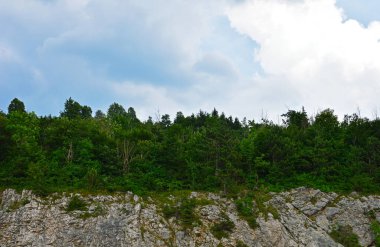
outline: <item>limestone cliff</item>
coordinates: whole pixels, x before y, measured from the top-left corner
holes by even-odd
[[[271,246],[342,246],[334,240],[333,235],[344,229],[343,234],[351,234],[357,237],[361,246],[375,246],[376,231],[370,228],[379,223],[380,217],[380,196],[360,196],[354,193],[346,196],[305,188],[299,188],[286,192],[269,194],[270,198],[261,205],[252,200],[255,216],[255,225],[249,224],[237,209],[235,201],[213,193],[190,193],[186,196],[194,201],[193,212],[190,212],[191,219],[181,215],[181,201],[170,195],[162,201],[150,197],[142,198],[130,193],[119,193],[112,195],[93,195],[53,194],[46,198],[41,198],[26,190],[18,193],[10,188],[2,192],[0,208],[0,246],[133,246]],[[75,198],[78,203],[70,206]],[[170,207],[176,207],[174,211],[170,211]]]

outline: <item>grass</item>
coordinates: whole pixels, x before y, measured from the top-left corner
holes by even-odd
[[[273,218],[278,220],[279,218],[280,220],[280,215],[278,211],[275,207],[271,205],[267,205],[266,208],[266,213],[267,211],[266,215],[268,215],[268,213],[271,213],[273,216]]]
[[[107,214],[106,213],[106,210],[99,204],[97,204],[93,212],[86,212],[80,215],[79,218],[83,219],[84,220],[89,218],[96,217],[103,215]]]
[[[25,206],[26,204],[30,203],[30,200],[28,198],[24,198],[19,201],[16,201],[11,204],[8,209],[10,211],[14,211],[20,208],[21,207]]]
[[[341,244],[346,247],[360,247],[359,240],[358,236],[352,231],[352,227],[347,225],[345,226],[338,225],[334,230],[330,232],[330,236],[337,242]]]
[[[262,213],[265,220],[268,220],[269,213],[271,213],[274,219],[279,219],[280,215],[275,207],[267,203],[271,199],[271,195],[264,189],[256,190],[257,191],[247,193],[239,199],[235,199],[235,203],[239,216],[246,220],[250,227],[254,229],[259,226],[256,220]]]

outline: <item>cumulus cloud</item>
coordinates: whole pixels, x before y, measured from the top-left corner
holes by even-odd
[[[206,75],[216,76],[220,77],[224,77],[229,80],[237,80],[238,74],[237,70],[234,67],[228,59],[221,54],[215,53],[206,53],[199,61],[194,64],[194,70],[203,73]]]
[[[135,109],[139,118],[146,119],[150,116],[156,119],[161,114],[169,114],[174,117],[177,112],[180,111],[186,114],[191,114],[191,112],[186,101],[189,97],[194,99],[193,91],[187,92],[183,90],[174,89],[143,82],[129,81],[124,81],[122,82],[112,82],[111,84],[115,97],[121,104],[125,105],[134,106]]]
[[[224,1],[160,1],[89,0],[76,1],[66,0],[45,1],[41,0],[17,0],[13,1],[0,1],[0,28],[2,35],[0,40],[14,45],[15,53],[20,54],[24,65],[30,67],[29,80],[43,80],[48,82],[52,94],[62,102],[70,96],[99,108],[104,107],[97,102],[108,102],[113,96],[110,81],[144,81],[154,86],[165,86],[173,88],[189,84],[193,79],[193,65],[204,56],[200,46],[211,32],[214,19],[222,13]],[[22,95],[30,94],[31,91],[22,93],[22,87],[12,84],[11,70],[7,69],[0,77],[0,81],[8,81],[8,93],[12,98],[16,91]],[[45,108],[41,112],[54,113],[53,108],[47,109],[53,104],[44,104],[39,108]],[[9,49],[2,48],[2,60],[10,58]],[[2,109],[9,102],[9,98],[1,97]]]
[[[380,53],[379,43],[380,25],[377,21],[365,26],[355,20],[347,19],[343,10],[338,8],[333,0],[217,0],[202,1],[166,0],[147,1],[101,0],[22,0],[0,1],[0,86],[0,108],[4,109],[13,97],[24,99],[27,106],[41,114],[56,114],[62,109],[65,99],[71,97],[84,104],[104,110],[115,101],[135,108],[141,117],[153,116],[159,108],[162,113],[174,114],[179,110],[187,114],[196,112],[200,109],[210,111],[215,107],[228,114],[257,119],[264,115],[274,119],[289,108],[296,109],[304,105],[309,112],[315,112],[318,108],[333,107],[340,114],[353,112],[358,106],[363,110],[372,110],[377,104],[376,97],[379,93]]]
[[[280,87],[285,84],[298,94],[297,103],[303,105],[312,109],[330,107],[336,109],[339,114],[348,113],[359,107],[365,110],[368,115],[378,103],[377,96],[380,92],[380,22],[372,22],[366,28],[355,20],[345,18],[343,10],[337,7],[334,0],[249,0],[230,9],[228,15],[232,26],[240,33],[248,36],[259,44],[259,48],[255,52],[255,57],[262,67],[264,72],[262,79],[268,83],[274,83]]]

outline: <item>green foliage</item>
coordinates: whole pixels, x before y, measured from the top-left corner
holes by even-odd
[[[178,217],[179,211],[177,207],[170,206],[168,205],[164,205],[162,209],[162,212],[165,218],[169,219],[173,217],[179,218]]]
[[[249,193],[246,193],[239,198],[235,200],[235,204],[240,217],[246,220],[250,227],[254,229],[259,226],[256,220],[261,214],[265,220],[268,220],[268,214],[271,213],[274,219],[279,219],[279,213],[275,207],[267,203],[271,198],[271,197],[264,187],[260,189]]]
[[[248,245],[246,245],[243,241],[239,240],[238,240],[236,244],[236,247],[248,247]]]
[[[79,218],[84,219],[85,219],[101,216],[106,214],[106,210],[99,204],[97,204],[95,208],[92,212],[85,212],[79,216]]]
[[[246,220],[249,225],[252,229],[254,229],[258,227],[258,224],[256,220],[258,216],[258,215],[253,205],[253,201],[251,197],[245,197],[234,201],[235,202],[239,216]]]
[[[380,224],[377,220],[373,220],[371,224],[371,229],[373,233],[374,234],[376,247],[379,247],[380,245]]]
[[[66,211],[69,212],[78,210],[79,211],[86,211],[87,209],[87,203],[78,196],[76,195],[72,197],[71,197],[66,208]]]
[[[22,198],[22,199],[18,201],[14,201],[9,207],[8,210],[10,211],[14,211],[24,206],[29,203],[30,203],[30,200],[27,198]]]
[[[111,104],[107,112],[107,117],[115,121],[116,121],[121,118],[126,116],[126,112],[123,106],[117,103],[112,103],[114,104]]]
[[[26,112],[25,110],[25,106],[23,102],[16,98],[14,98],[11,102],[8,107],[8,114],[11,114],[13,112],[20,112],[24,113]]]
[[[375,243],[376,247],[379,247],[380,245],[380,224],[377,220],[376,216],[376,212],[375,210],[371,210],[367,212],[367,216],[368,216],[371,222],[371,229],[373,233],[375,239]]]
[[[186,199],[182,201],[180,206],[179,209],[179,217],[182,225],[185,229],[193,227],[194,225],[198,225],[200,223],[198,218],[194,212],[196,205],[196,200],[194,199]]]
[[[28,188],[45,195],[50,192],[67,190],[108,191],[131,191],[138,193],[190,190],[222,192],[226,195],[236,195],[242,190],[251,190],[255,191],[264,186],[276,191],[302,186],[314,187],[326,191],[357,191],[365,193],[378,193],[380,189],[380,119],[371,120],[354,115],[346,116],[341,123],[331,109],[322,110],[313,119],[308,117],[305,110],[290,110],[283,115],[283,125],[277,125],[266,119],[259,123],[245,119],[241,122],[237,119],[218,112],[215,108],[211,114],[203,111],[186,117],[179,111],[173,122],[167,113],[157,117],[156,123],[150,118],[143,123],[138,119],[135,110],[131,107],[126,111],[122,105],[114,103],[108,108],[107,115],[99,111],[93,119],[91,108],[83,105],[70,98],[64,103],[64,109],[59,117],[46,116],[41,118],[32,112],[26,112],[22,102],[15,99],[11,102],[8,114],[0,113],[0,187]],[[263,213],[265,218],[270,211],[275,217],[277,211],[257,196],[249,195],[255,203],[255,214]],[[249,220],[253,226],[256,215]]]
[[[71,98],[69,98],[65,103],[65,108],[63,112],[61,113],[61,117],[66,117],[70,119],[83,118],[91,118],[92,112],[91,108],[88,106],[83,106],[78,103]]]
[[[95,166],[88,168],[87,174],[86,175],[88,182],[88,186],[89,190],[91,190],[95,189],[99,182],[99,174],[98,170],[100,170]]]
[[[176,197],[170,196],[171,199],[168,199],[167,195],[162,195],[156,198],[160,203],[162,212],[165,218],[169,219],[170,218],[175,217],[176,219],[184,229],[188,229],[201,224],[199,218],[194,211],[197,206],[203,205],[207,202],[204,200],[198,200],[194,198],[189,198],[187,193],[181,193]]]
[[[303,107],[301,112],[290,110],[285,114],[282,114],[283,118],[284,116],[285,118],[283,121],[284,124],[288,127],[300,128],[304,129],[309,126],[309,122],[308,119],[307,114],[304,109]]]
[[[267,213],[270,213],[273,215],[273,218],[278,220],[280,217],[280,215],[277,209],[272,205],[269,205],[265,208],[267,209]],[[267,215],[269,214],[265,214]]]
[[[267,203],[271,198],[271,197],[268,192],[264,189],[262,188],[261,190],[255,191],[253,193],[253,198],[255,202],[259,213],[262,213],[266,221],[268,218],[268,213],[270,213],[274,216],[273,217],[278,219],[279,215],[276,209],[272,205],[268,205]]]
[[[330,236],[337,242],[341,244],[346,247],[360,247],[359,240],[358,236],[354,233],[353,232],[351,226],[342,226],[338,225],[332,232],[331,230]]]
[[[235,226],[235,224],[229,219],[227,215],[223,214],[221,216],[222,220],[219,222],[213,225],[210,229],[211,232],[217,239],[228,238],[229,235],[233,230]]]

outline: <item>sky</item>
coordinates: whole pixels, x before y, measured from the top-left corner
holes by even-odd
[[[174,118],[176,112],[180,111],[187,115],[203,110],[210,112],[214,108],[229,115],[258,120],[264,117],[278,122],[281,115],[289,110],[299,110],[304,106],[309,115],[314,115],[325,108],[332,108],[341,119],[346,114],[358,113],[362,116],[372,118],[380,115],[380,1],[375,0],[142,0],[0,0],[0,109],[6,112],[10,101],[16,97],[24,102],[28,111],[33,111],[40,115],[58,115],[63,110],[65,101],[70,97],[82,104],[90,106],[94,112],[99,109],[105,112],[112,103],[117,102],[127,108],[133,106],[141,120],[168,113]]]

